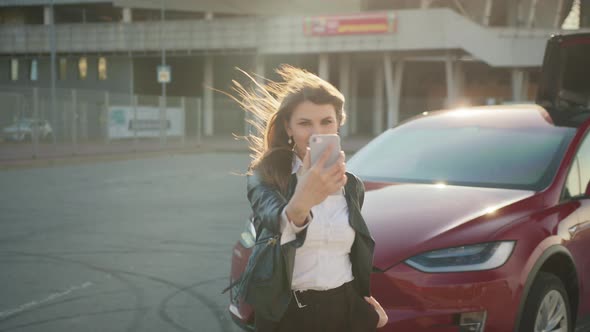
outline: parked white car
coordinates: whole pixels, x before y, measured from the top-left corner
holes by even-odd
[[[28,141],[32,140],[34,127],[37,129],[38,137],[41,140],[46,140],[51,139],[53,134],[53,130],[51,126],[47,120],[34,119],[30,118],[23,118],[18,120],[14,123],[7,127],[3,128],[2,135],[5,140],[14,141]]]

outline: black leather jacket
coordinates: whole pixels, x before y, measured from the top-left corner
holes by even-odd
[[[344,189],[349,212],[349,223],[355,232],[355,239],[352,246],[350,255],[354,280],[353,284],[361,296],[370,296],[370,275],[372,269],[374,242],[360,211],[364,200],[364,186],[360,179],[350,173],[346,173],[348,179]],[[254,214],[258,220],[261,231],[257,238],[266,238],[280,233],[280,217],[283,210],[294,193],[297,182],[297,178],[295,174],[290,177],[287,196],[282,195],[277,189],[263,183],[257,173],[248,176],[247,195]],[[296,240],[284,244],[281,248],[284,259],[284,273],[278,273],[287,279],[283,282],[273,284],[281,288],[273,290],[268,287],[257,288],[257,299],[254,308],[256,312],[264,312],[267,319],[279,321],[285,312],[291,299],[292,293],[290,288],[294,266],[295,250],[304,243],[306,235],[306,229],[297,234]]]

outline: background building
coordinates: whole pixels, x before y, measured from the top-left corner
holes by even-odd
[[[71,0],[0,0],[0,127],[20,117],[38,117],[50,120],[60,140],[108,138],[113,106],[144,106],[163,107],[162,86],[157,80],[157,69],[163,58],[171,70],[171,82],[166,85],[165,107],[179,107],[186,110],[183,121],[186,135],[222,135],[245,133],[244,114],[235,103],[212,89],[229,90],[232,79],[244,80],[235,67],[275,79],[273,69],[282,63],[289,63],[317,73],[339,87],[346,97],[349,120],[343,131],[344,135],[374,135],[415,114],[445,107],[527,101],[533,100],[546,39],[562,29],[590,29],[590,0],[345,0],[341,1],[275,0],[238,1],[156,0],[75,1]],[[54,76],[51,69],[52,50],[55,55]]]

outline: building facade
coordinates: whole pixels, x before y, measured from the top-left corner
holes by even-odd
[[[4,125],[22,114],[50,119],[56,128],[68,127],[68,107],[72,109],[74,121],[80,121],[79,110],[80,100],[86,101],[83,113],[88,139],[103,136],[108,116],[104,111],[106,104],[131,105],[139,97],[157,104],[164,89],[157,79],[157,69],[164,61],[170,70],[171,81],[165,87],[165,94],[171,98],[199,98],[202,112],[187,114],[187,135],[200,131],[205,135],[241,134],[245,131],[244,114],[236,104],[215,89],[229,91],[231,80],[245,81],[235,67],[272,79],[277,78],[273,70],[283,63],[303,67],[332,82],[345,94],[349,120],[343,130],[343,135],[375,135],[413,115],[440,108],[534,100],[538,70],[541,64],[546,40],[551,34],[564,32],[563,28],[586,29],[590,27],[590,0],[537,1],[533,0],[348,0],[339,2],[302,0],[281,1],[259,0],[245,6],[241,1],[159,1],[119,0],[98,2],[94,0],[0,0],[0,97],[5,108],[0,113],[0,124]],[[45,97],[38,98],[45,108],[27,102],[33,90]],[[59,99],[59,107],[48,102],[50,97]]]

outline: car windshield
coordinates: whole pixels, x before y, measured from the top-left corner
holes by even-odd
[[[442,183],[454,185],[533,190],[537,191],[546,187],[551,181],[564,153],[575,132],[574,128],[555,127],[550,130],[534,128],[525,129],[478,127],[478,126],[454,128],[426,129],[406,128],[402,126],[385,132],[356,154],[348,163],[348,168],[364,180],[375,181],[413,183]]]

